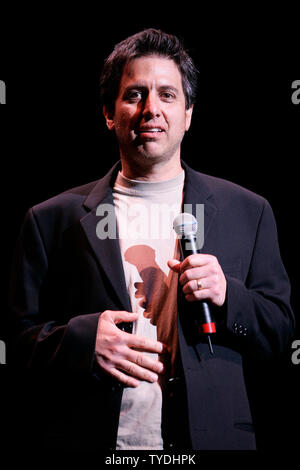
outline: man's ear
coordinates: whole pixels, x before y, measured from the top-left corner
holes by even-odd
[[[114,123],[113,116],[113,112],[109,111],[106,106],[103,106],[103,114],[105,118],[107,127],[110,131],[114,130]]]
[[[186,110],[186,124],[185,129],[187,132],[189,128],[191,123],[192,116],[194,105],[191,105],[189,109]]]

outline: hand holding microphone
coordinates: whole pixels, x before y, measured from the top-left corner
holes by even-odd
[[[172,270],[180,274],[179,281],[182,287],[186,300],[192,302],[199,301],[199,319],[198,323],[202,330],[202,333],[207,333],[211,352],[212,352],[210,337],[215,331],[214,323],[210,311],[208,301],[220,307],[224,304],[226,295],[226,279],[217,259],[214,255],[200,254],[196,244],[197,220],[193,215],[188,213],[178,214],[173,223],[174,230],[180,238],[180,243],[182,254],[185,259],[181,262],[177,260],[169,260],[168,265]]]
[[[181,262],[177,260],[169,260],[168,264],[171,269],[181,275],[179,281],[186,299],[191,302],[199,300],[210,300],[214,305],[221,306],[224,304],[226,295],[226,280],[223,272],[218,262],[217,258],[212,255],[200,254],[190,255]]]

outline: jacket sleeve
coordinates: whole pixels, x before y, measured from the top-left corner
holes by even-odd
[[[34,213],[34,209],[30,209],[26,215],[21,231],[17,246],[13,263],[9,299],[13,342],[13,361],[17,367],[38,369],[53,368],[63,369],[67,368],[85,372],[92,370],[99,312],[78,315],[72,318],[67,322],[61,321],[53,315],[53,319],[45,318],[40,310],[40,294],[48,274],[48,258],[43,239]]]
[[[234,334],[243,349],[251,356],[255,358],[270,358],[283,352],[291,339],[294,327],[294,318],[290,303],[290,283],[282,262],[279,249],[276,224],[272,210],[268,202],[264,200],[264,204],[258,226],[248,274],[245,282],[227,275],[226,323],[227,329]]]

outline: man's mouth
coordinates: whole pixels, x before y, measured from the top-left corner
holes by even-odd
[[[161,128],[157,127],[145,128],[147,127],[143,127],[139,129],[138,128],[137,134],[138,132],[138,135],[146,137],[153,137],[158,136],[158,135],[163,133],[165,131]]]

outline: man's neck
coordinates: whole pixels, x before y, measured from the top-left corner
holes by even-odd
[[[122,165],[122,169],[121,174],[127,178],[130,179],[145,181],[161,181],[170,179],[175,177],[183,171],[181,164],[180,158],[175,159],[171,159],[167,161],[160,162],[156,162],[148,165],[140,165],[135,162],[131,161],[129,162],[127,159],[121,158]]]

